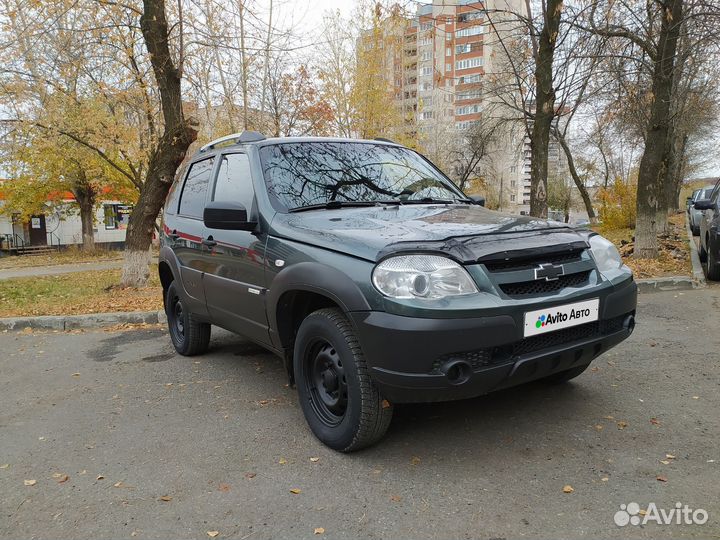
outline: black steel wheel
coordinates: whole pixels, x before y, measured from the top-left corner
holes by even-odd
[[[708,241],[707,260],[707,279],[714,281],[720,281],[720,263],[716,255],[717,251]]]
[[[293,362],[301,408],[310,428],[318,439],[328,446],[338,451],[349,452],[372,445],[382,437],[389,426],[393,410],[392,405],[383,398],[371,379],[359,342],[349,321],[339,309],[325,308],[309,314],[301,324],[296,337]]]
[[[178,293],[175,281],[168,288],[165,299],[165,307],[169,331],[172,343],[178,353],[187,356],[191,356],[201,354],[207,351],[209,344],[211,332],[210,324],[198,321],[194,315],[187,308],[183,300]]]

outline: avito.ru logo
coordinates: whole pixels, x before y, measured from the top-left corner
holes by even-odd
[[[687,505],[677,502],[674,507],[668,511],[662,508],[658,509],[657,505],[653,502],[649,503],[646,512],[641,512],[639,503],[631,502],[630,504],[620,504],[620,510],[615,513],[614,518],[615,524],[621,527],[628,525],[644,525],[653,522],[659,525],[681,524],[690,525],[694,524],[699,525],[705,524],[708,520],[709,516],[707,511],[703,509],[692,509]]]

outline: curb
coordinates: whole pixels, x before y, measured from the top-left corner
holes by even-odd
[[[0,331],[31,329],[42,329],[62,331],[85,328],[96,328],[121,324],[155,324],[167,322],[165,311],[161,311],[137,312],[126,312],[57,316],[22,317],[0,318]]]
[[[635,280],[638,287],[638,292],[643,293],[682,290],[690,290],[703,287],[704,283],[700,283],[696,280],[688,276],[674,276],[672,277],[646,279],[639,279]]]

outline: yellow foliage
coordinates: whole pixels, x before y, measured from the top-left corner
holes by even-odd
[[[613,183],[606,188],[602,188],[599,192],[598,197],[600,204],[599,214],[602,224],[601,228],[607,230],[612,230],[630,228],[634,228],[635,224],[636,216],[637,184],[632,181],[626,182],[619,178],[616,178]]]

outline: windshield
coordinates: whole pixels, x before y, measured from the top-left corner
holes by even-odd
[[[371,143],[335,142],[301,142],[264,146],[260,151],[264,177],[269,193],[289,210],[305,207],[331,203],[418,202],[433,200],[468,200],[451,182],[418,154],[405,148]]]

